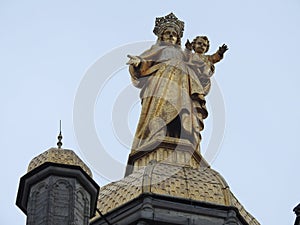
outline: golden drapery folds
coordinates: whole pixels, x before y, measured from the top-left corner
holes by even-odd
[[[141,89],[140,95],[142,107],[141,113],[132,147],[132,153],[139,150],[142,146],[159,137],[160,140],[166,136],[181,139],[188,139],[197,149],[201,140],[200,131],[204,129],[203,121],[207,116],[204,97],[206,93],[200,81],[197,69],[200,65],[191,65],[186,55],[182,50],[180,46],[158,41],[156,44],[139,56],[141,63],[137,66],[130,65],[129,69],[134,86]]]

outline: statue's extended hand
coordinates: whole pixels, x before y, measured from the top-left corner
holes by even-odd
[[[223,45],[219,47],[218,54],[223,57],[224,53],[228,50],[228,48],[226,44],[223,44]]]
[[[141,64],[141,59],[139,57],[135,56],[128,55],[126,56],[130,58],[128,62],[125,64],[129,65],[133,65],[135,67],[139,66],[140,62]]]
[[[191,42],[187,39],[185,46],[186,48],[187,49],[191,51],[192,51],[192,43],[189,43]]]

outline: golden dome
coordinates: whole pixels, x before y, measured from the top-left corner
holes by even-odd
[[[98,201],[98,209],[104,214],[138,197],[143,193],[150,193],[175,197],[210,203],[218,205],[229,206],[233,206],[237,208],[244,219],[251,225],[259,225],[255,218],[246,211],[231,192],[226,182],[219,173],[208,167],[200,167],[200,169],[194,169],[189,166],[185,166],[163,163],[152,162],[145,167],[136,171],[119,181],[111,183],[101,188],[100,191]]]
[[[71,150],[66,149],[50,148],[50,149],[42,153],[36,157],[32,159],[30,163],[29,164],[27,172],[28,172],[47,162],[49,162],[67,165],[73,165],[81,167],[90,177],[92,177],[92,173],[91,171],[79,157]]]

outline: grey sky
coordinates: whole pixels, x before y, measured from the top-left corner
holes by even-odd
[[[19,178],[26,173],[27,167],[31,159],[56,144],[59,124],[59,120],[63,120],[63,147],[72,149],[84,159],[84,154],[80,150],[74,133],[73,114],[73,106],[78,87],[88,69],[102,56],[121,46],[135,42],[152,41],[156,39],[152,32],[155,18],[173,12],[186,24],[182,43],[200,34],[208,35],[211,44],[210,53],[214,52],[221,44],[226,43],[229,47],[224,60],[216,65],[215,77],[224,99],[226,114],[226,127],[223,142],[218,155],[211,166],[222,174],[228,183],[232,191],[248,211],[263,224],[278,225],[293,224],[295,217],[292,210],[300,201],[298,188],[300,184],[296,176],[298,169],[300,154],[298,147],[300,121],[299,90],[300,77],[299,56],[300,51],[299,42],[300,2],[296,0],[268,0],[264,1],[258,0],[244,2],[235,0],[223,1],[162,1],[154,0],[146,2],[136,1],[32,1],[1,0],[0,6],[0,98],[2,105],[0,112],[0,125],[2,154],[1,173],[0,204],[0,224],[25,224],[25,217],[15,205]],[[115,100],[99,95],[95,107],[95,126],[100,137],[103,130],[114,133],[109,125],[111,119],[110,102]],[[112,79],[105,93],[113,92],[112,96],[118,96],[120,90],[130,83],[128,71],[121,68],[115,74],[120,80],[116,81]],[[128,150],[123,151],[119,140],[113,135],[110,140],[112,144],[111,151],[123,156],[121,161],[126,162]],[[138,118],[137,105],[128,117],[133,124]],[[107,116],[108,126],[101,123],[101,116],[104,111]],[[103,186],[106,181],[94,172],[95,179]],[[208,132],[212,123],[208,120],[206,124]],[[134,132],[134,125],[129,128]]]

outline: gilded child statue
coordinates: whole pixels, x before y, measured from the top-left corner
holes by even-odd
[[[191,44],[188,39],[185,45],[186,47],[185,53],[186,52],[189,61],[191,66],[195,71],[197,73],[204,90],[205,94],[206,95],[207,95],[210,89],[211,85],[210,78],[214,73],[215,69],[214,64],[222,60],[224,56],[224,54],[228,49],[227,45],[223,44],[224,45],[220,46],[217,52],[211,55],[207,55],[204,53],[207,53],[210,47],[209,40],[206,36],[197,36],[196,35]]]

